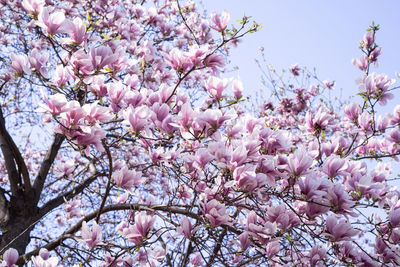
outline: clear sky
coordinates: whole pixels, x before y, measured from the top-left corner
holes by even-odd
[[[377,33],[377,44],[383,48],[378,69],[373,71],[388,74],[390,78],[395,78],[395,72],[400,72],[400,1],[370,0],[338,0],[334,1],[310,0],[301,1],[297,0],[201,0],[203,5],[209,13],[213,11],[220,12],[224,10],[230,11],[232,23],[246,14],[262,24],[263,28],[260,32],[247,36],[231,56],[232,64],[241,68],[233,76],[240,75],[247,90],[257,89],[261,88],[260,78],[261,74],[253,60],[260,57],[259,47],[263,45],[266,58],[276,69],[287,68],[296,63],[311,69],[315,66],[321,80],[335,80],[337,89],[343,88],[344,94],[353,95],[358,92],[354,80],[362,74],[351,62],[352,58],[362,55],[358,49],[359,41],[372,21],[381,26],[381,30]]]

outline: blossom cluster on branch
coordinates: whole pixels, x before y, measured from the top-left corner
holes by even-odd
[[[382,50],[375,42],[378,26],[371,25],[360,44],[361,57],[352,61],[363,73],[358,82],[360,99],[336,110],[330,101],[317,101],[326,90],[334,90],[335,82],[317,80],[306,87],[285,84],[281,86],[271,77],[272,98],[251,112],[244,108],[246,87],[239,79],[224,78],[229,51],[246,35],[258,31],[261,27],[247,16],[233,24],[227,11],[208,16],[189,1],[155,0],[151,1],[105,0],[30,0],[16,1],[0,0],[0,145],[2,152],[0,166],[1,186],[0,211],[2,267],[29,264],[36,266],[196,266],[400,266],[400,193],[394,185],[393,171],[389,159],[397,160],[400,150],[400,104],[390,114],[379,114],[378,109],[392,100],[395,80],[371,71]],[[295,64],[288,72],[293,78],[312,75]]]

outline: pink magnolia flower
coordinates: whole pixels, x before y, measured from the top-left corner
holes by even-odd
[[[92,73],[94,67],[92,63],[92,58],[82,49],[79,50],[72,54],[70,61],[71,66],[73,71],[78,71],[83,74],[86,75]],[[98,61],[102,61],[100,57]]]
[[[376,65],[376,62],[378,58],[378,57],[381,53],[382,48],[380,47],[375,47],[373,51],[370,53],[369,58],[371,62],[375,62]]]
[[[17,250],[13,248],[10,248],[4,252],[1,264],[0,266],[8,267],[12,267],[17,266],[16,264],[18,260],[19,255]]]
[[[387,101],[393,98],[395,96],[391,93],[388,92],[389,88],[395,81],[394,79],[388,80],[387,75],[381,74],[371,73],[366,77],[358,81],[359,85],[359,90],[367,96],[378,100],[381,105],[386,105]]]
[[[217,77],[212,76],[211,78],[210,76],[206,82],[205,87],[210,94],[215,98],[217,99],[221,99],[223,96],[222,94],[225,89],[226,89],[230,82],[230,79],[225,78],[221,79]]]
[[[288,161],[288,169],[291,174],[298,177],[299,176],[306,174],[308,169],[312,166],[313,160],[307,153],[304,148],[298,148],[294,153],[289,156]]]
[[[183,235],[187,238],[190,238],[192,235],[197,229],[197,227],[195,228],[194,229],[190,221],[187,217],[183,217],[180,222],[180,226],[176,228],[177,233],[181,235]]]
[[[265,244],[271,239],[274,234],[276,230],[276,224],[268,221],[266,222],[257,216],[257,215],[254,211],[250,211],[246,219],[246,223],[249,235],[255,240],[260,242],[261,244]]]
[[[49,112],[54,116],[66,111],[67,111],[67,100],[65,96],[65,95],[59,93],[52,95],[48,98],[42,92],[44,100],[47,104],[47,107],[43,105],[39,104],[41,110]]]
[[[222,55],[216,54],[207,55],[203,62],[205,66],[211,68],[214,74],[217,73],[217,67],[222,68],[225,64],[225,59]]]
[[[56,257],[50,257],[49,259],[49,253],[46,248],[42,248],[41,250],[40,248],[39,255],[37,256],[33,256],[31,259],[34,264],[35,267],[57,267],[58,265],[58,258]]]
[[[372,125],[373,119],[371,115],[366,111],[364,111],[358,118],[358,123],[360,127],[366,134],[370,134],[372,131]]]
[[[45,0],[23,0],[21,4],[22,4],[22,6],[28,13],[33,15],[35,16],[39,14],[45,4]]]
[[[344,187],[340,184],[335,184],[327,190],[327,198],[329,199],[330,203],[333,207],[332,210],[333,210],[337,213],[346,213],[351,215],[355,215],[355,214],[352,210],[353,204],[354,206],[354,201],[352,201],[349,195],[344,189]]]
[[[299,76],[300,74],[300,70],[301,70],[299,66],[297,65],[299,64],[295,64],[291,66],[290,71],[294,76]]]
[[[317,133],[319,134],[321,130],[322,131],[327,130],[328,126],[332,124],[333,123],[333,119],[332,117],[326,109],[322,107],[321,107],[314,113],[307,111],[305,118],[306,121],[307,131],[311,133]]]
[[[11,62],[11,66],[10,64],[11,71],[20,76],[22,76],[25,74],[29,74],[31,73],[29,61],[27,56],[25,55],[18,55],[11,53],[10,56]]]
[[[229,220],[230,218],[228,213],[227,215],[226,209],[224,204],[220,203],[215,199],[212,199],[212,200],[208,202],[204,202],[201,207],[202,212],[209,221],[212,227],[216,227],[220,225],[227,224],[229,224]]]
[[[109,65],[111,65],[117,60],[119,55],[118,54],[114,54],[111,48],[107,46],[102,46],[98,47],[92,47],[90,50],[90,57],[92,65],[95,70],[101,70],[105,67]]]
[[[64,87],[73,77],[71,74],[70,69],[62,66],[63,65],[57,65],[56,68],[54,75],[54,83],[59,87]]]
[[[59,172],[58,177],[67,177],[71,174],[72,174],[75,169],[75,164],[76,164],[73,160],[69,160],[67,161],[59,162],[56,166],[56,170]]]
[[[127,91],[121,81],[118,82],[110,83],[109,83],[107,87],[107,90],[110,102],[112,103],[112,108],[115,112],[119,111],[122,106],[124,97]]]
[[[316,245],[315,247],[314,245],[309,254],[310,262],[311,267],[321,266],[321,267],[325,265],[323,260],[326,258],[327,254],[326,255],[326,250],[320,245]]]
[[[248,232],[244,232],[238,236],[238,238],[240,242],[241,249],[244,251],[251,245],[251,243]]]
[[[364,44],[367,48],[371,47],[375,40],[374,32],[372,31],[367,31],[364,36],[363,38],[363,42]]]
[[[344,112],[350,120],[351,121],[356,122],[358,118],[362,111],[360,106],[354,102],[344,107]]]
[[[287,210],[284,204],[280,204],[282,205],[268,207],[265,215],[265,219],[272,223],[276,223],[278,227],[279,228],[283,231],[285,231],[290,228],[291,228],[299,223],[300,221],[296,215],[293,211]]]
[[[277,254],[278,254],[281,249],[280,245],[279,240],[275,240],[270,242],[269,242],[266,247],[266,253],[269,259],[273,257]]]
[[[81,213],[80,209],[81,203],[79,199],[77,198],[73,198],[75,199],[68,200],[64,205],[64,210],[67,214],[67,218],[69,218],[80,217]]]
[[[170,64],[172,68],[179,72],[186,72],[192,67],[192,63],[189,57],[182,51],[177,48],[173,48],[168,54],[164,53],[164,59]]]
[[[114,173],[112,177],[118,186],[128,190],[131,190],[133,186],[138,186],[142,181],[142,174],[141,172],[137,172],[134,170],[129,170],[125,165],[123,168],[115,172]]]
[[[38,17],[38,20],[37,25],[44,29],[45,32],[49,35],[54,35],[60,33],[65,33],[65,27],[67,24],[64,13],[60,11],[57,11],[53,12],[53,8],[51,7],[44,7],[41,11]]]
[[[124,114],[125,120],[127,121],[130,126],[132,131],[136,133],[138,133],[144,129],[145,129],[148,124],[148,119],[150,116],[150,112],[146,105],[138,108],[133,108],[131,105]]]
[[[346,161],[338,156],[336,155],[331,155],[325,159],[322,170],[324,173],[328,175],[328,177],[333,178],[337,176],[338,175],[342,175],[346,173],[345,170],[347,168]]]
[[[241,80],[239,79],[235,80],[234,79],[232,86],[235,98],[238,99],[240,99],[242,96],[243,88],[243,84]]]
[[[49,56],[47,53],[44,53],[35,48],[35,49],[32,50],[29,56],[29,61],[32,69],[33,69],[40,73],[42,76],[47,78],[47,73],[46,66]]]
[[[135,224],[129,228],[125,228],[123,232],[126,237],[127,237],[128,241],[133,243],[136,245],[140,245],[144,240],[147,236],[148,232],[152,229],[155,219],[155,218],[150,215],[148,215],[144,212],[141,212],[136,215],[135,216]]]
[[[333,240],[338,241],[351,240],[352,237],[358,233],[358,231],[352,228],[351,224],[344,220],[340,220],[340,221],[335,217],[337,216],[330,215],[326,220],[326,230],[327,236],[331,237]]]
[[[97,101],[94,102],[90,104],[86,104],[81,108],[87,113],[86,118],[90,125],[91,124],[95,124],[101,122],[105,122],[110,120],[114,117],[113,116],[110,112],[110,108],[100,106]]]
[[[216,14],[215,12],[211,14],[211,19],[213,23],[210,27],[220,32],[224,31],[230,18],[230,14],[226,11],[224,10],[221,15]]]
[[[198,116],[197,120],[204,125],[204,123],[208,124],[212,129],[216,130],[226,121],[230,119],[234,118],[235,115],[231,113],[226,112],[228,113],[223,114],[220,109],[207,109],[206,111],[202,113]]]
[[[82,239],[81,241],[86,244],[90,247],[94,247],[102,243],[102,231],[100,226],[95,222],[93,222],[91,229],[87,224],[85,220],[82,224],[81,233]]]
[[[359,68],[362,71],[366,71],[368,67],[369,63],[368,57],[365,55],[363,55],[359,58],[361,59],[354,59],[352,60],[352,64]]]
[[[180,116],[179,123],[183,129],[188,129],[193,121],[194,120],[194,116],[195,114],[190,104],[191,103],[187,103],[183,104],[179,113],[179,118]]]
[[[78,17],[76,17],[72,22],[68,22],[65,27],[65,30],[67,34],[69,34],[70,37],[64,40],[65,43],[71,43],[77,45],[81,45],[86,39],[88,34],[86,32],[86,26],[82,19]]]
[[[390,223],[393,228],[400,226],[400,208],[396,208],[398,209],[394,209],[390,212],[389,219]]]

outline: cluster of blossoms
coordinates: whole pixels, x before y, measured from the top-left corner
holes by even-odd
[[[267,264],[271,266],[398,266],[400,262],[400,193],[393,185],[393,173],[390,163],[367,164],[375,160],[394,158],[400,154],[400,105],[390,115],[378,116],[377,107],[391,101],[394,81],[382,74],[370,73],[371,64],[377,63],[381,49],[375,42],[377,27],[373,25],[363,38],[361,48],[365,55],[353,62],[365,75],[358,81],[361,99],[359,103],[347,103],[342,111],[333,109],[328,102],[314,102],[326,89],[333,90],[335,83],[328,81],[297,87],[290,83],[284,86],[272,85],[274,99],[266,102],[255,112],[246,112],[241,106],[246,92],[241,81],[223,77],[227,54],[244,35],[259,30],[256,23],[250,25],[247,16],[234,27],[228,25],[230,17],[227,12],[213,13],[209,19],[201,14],[192,2],[176,1],[63,1],[25,0],[21,2],[0,1],[0,20],[3,26],[0,36],[0,96],[1,100],[0,135],[4,164],[0,169],[6,195],[6,212],[0,209],[0,223],[5,230],[1,237],[2,266],[13,266],[31,261],[34,266],[46,266],[91,264],[101,266],[214,266]],[[17,146],[14,142],[25,142],[24,138],[14,138],[18,128],[30,128],[31,133],[38,133],[36,145]],[[294,64],[288,73],[295,78],[306,72]],[[16,123],[15,131],[4,124]]]

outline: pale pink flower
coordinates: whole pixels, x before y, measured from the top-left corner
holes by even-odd
[[[22,6],[28,13],[36,16],[37,15],[40,13],[45,4],[45,0],[23,0],[21,4],[22,4]]]
[[[289,156],[288,161],[288,168],[289,172],[295,176],[300,176],[306,174],[308,169],[312,166],[313,161],[312,157],[309,156],[307,152],[304,148],[298,148],[294,153]]]
[[[241,80],[239,79],[235,80],[234,79],[232,86],[235,98],[238,99],[240,99],[242,96],[243,88],[243,84]]]
[[[374,32],[372,31],[367,31],[364,36],[363,38],[363,42],[364,44],[367,48],[371,47],[375,40]]]
[[[65,95],[59,93],[52,95],[48,98],[42,93],[45,103],[46,101],[47,106],[39,104],[40,108],[40,110],[46,111],[53,115],[54,116],[66,111],[67,109],[67,100],[65,96]]]
[[[48,54],[35,48],[35,49],[32,50],[29,56],[29,61],[32,69],[33,69],[40,73],[42,76],[47,78],[47,73],[46,66],[49,56]]]
[[[323,261],[326,257],[326,250],[320,245],[315,245],[317,246],[313,246],[309,254],[310,262],[311,267],[321,266],[321,267],[325,265]]]
[[[138,108],[133,108],[131,105],[124,114],[125,120],[127,121],[130,126],[132,131],[136,133],[138,133],[144,129],[145,129],[148,124],[148,118],[150,117],[150,113],[149,109],[145,106],[142,106]]]
[[[132,187],[137,186],[142,183],[142,178],[141,180],[142,173],[141,172],[137,172],[134,170],[129,170],[125,165],[123,168],[115,172],[114,173],[112,177],[118,186],[128,190],[132,190]]]
[[[101,46],[99,47],[92,47],[90,50],[90,57],[92,65],[95,70],[101,70],[105,67],[112,64],[117,60],[119,55],[118,54],[114,54],[110,47],[106,46]]]
[[[67,23],[65,27],[66,31],[70,36],[70,38],[65,39],[66,44],[67,43],[71,43],[77,45],[81,45],[86,39],[88,34],[86,32],[86,26],[82,19],[78,17],[77,17],[71,22]]]
[[[144,212],[141,212],[136,215],[135,216],[135,224],[129,228],[125,228],[123,232],[126,237],[127,237],[128,241],[134,243],[135,245],[139,245],[144,241],[147,236],[148,232],[152,229],[155,219],[155,218],[150,215],[148,215]]]
[[[53,8],[51,7],[44,7],[41,11],[38,17],[38,20],[37,25],[44,29],[45,32],[49,35],[54,35],[60,33],[65,33],[65,27],[67,24],[66,22],[64,13],[60,11],[57,11],[53,12]]]
[[[204,202],[201,207],[202,212],[209,221],[212,227],[214,227],[225,224],[229,224],[229,214],[227,214],[226,209],[224,204],[220,203],[215,199],[212,199],[212,200],[208,202]]]
[[[230,18],[230,14],[226,11],[224,10],[221,15],[218,14],[214,12],[211,16],[211,19],[213,23],[210,27],[220,32],[224,31]]]
[[[345,174],[344,170],[347,168],[346,161],[338,156],[336,155],[331,155],[325,159],[322,170],[324,173],[328,175],[328,177],[333,178],[337,176],[337,175],[341,175]]]
[[[10,248],[4,252],[3,257],[3,261],[2,261],[0,266],[8,267],[12,267],[17,266],[16,264],[18,260],[19,255],[17,250],[13,248]]]
[[[226,89],[230,82],[230,79],[224,78],[223,79],[216,77],[212,76],[208,78],[208,79],[206,82],[205,87],[207,90],[214,98],[219,99],[223,97],[223,91]]]
[[[11,53],[10,56],[11,61],[11,65],[10,66],[12,71],[16,73],[17,75],[22,76],[25,74],[29,74],[31,73],[29,61],[27,56],[22,54],[18,55]]]
[[[344,220],[338,220],[335,216],[331,215],[326,219],[326,232],[329,237],[336,241],[351,240],[352,237],[358,233],[358,231],[352,228],[351,224]]]
[[[244,251],[251,245],[251,243],[248,232],[244,232],[238,236],[238,238],[240,242],[241,249]]]
[[[294,76],[299,76],[300,74],[300,70],[301,70],[299,66],[297,65],[299,64],[295,64],[291,66],[290,71]]]
[[[269,259],[270,258],[271,258],[277,254],[278,254],[281,249],[280,245],[279,240],[276,240],[269,242],[266,247],[266,253]]]
[[[190,221],[187,217],[183,217],[180,222],[180,226],[176,228],[177,233],[181,235],[184,235],[186,238],[190,238],[192,235],[194,230],[195,232],[197,228],[193,229],[193,227]]]
[[[69,68],[67,68],[61,65],[57,65],[56,68],[55,72],[53,77],[54,77],[55,84],[59,87],[64,87],[72,78]]]
[[[82,242],[86,244],[90,247],[94,247],[102,243],[102,231],[100,226],[95,222],[93,222],[92,227],[89,227],[86,222],[85,220],[82,224],[81,233],[82,238]]]
[[[365,71],[367,70],[369,62],[368,57],[365,55],[363,55],[359,58],[361,59],[354,59],[352,60],[352,64],[359,68],[360,70]]]
[[[390,223],[393,228],[400,226],[400,208],[396,208],[398,209],[394,209],[390,212],[389,219]]]
[[[257,216],[257,215],[254,211],[250,211],[246,219],[246,223],[249,235],[252,236],[253,240],[259,241],[261,244],[265,244],[271,239],[274,234],[276,230],[276,224],[268,221],[266,222]]]
[[[31,259],[35,267],[57,267],[58,265],[58,258],[56,257],[50,257],[49,259],[49,252],[47,251],[48,250],[43,248],[39,251],[39,255],[37,256],[33,256]]]

